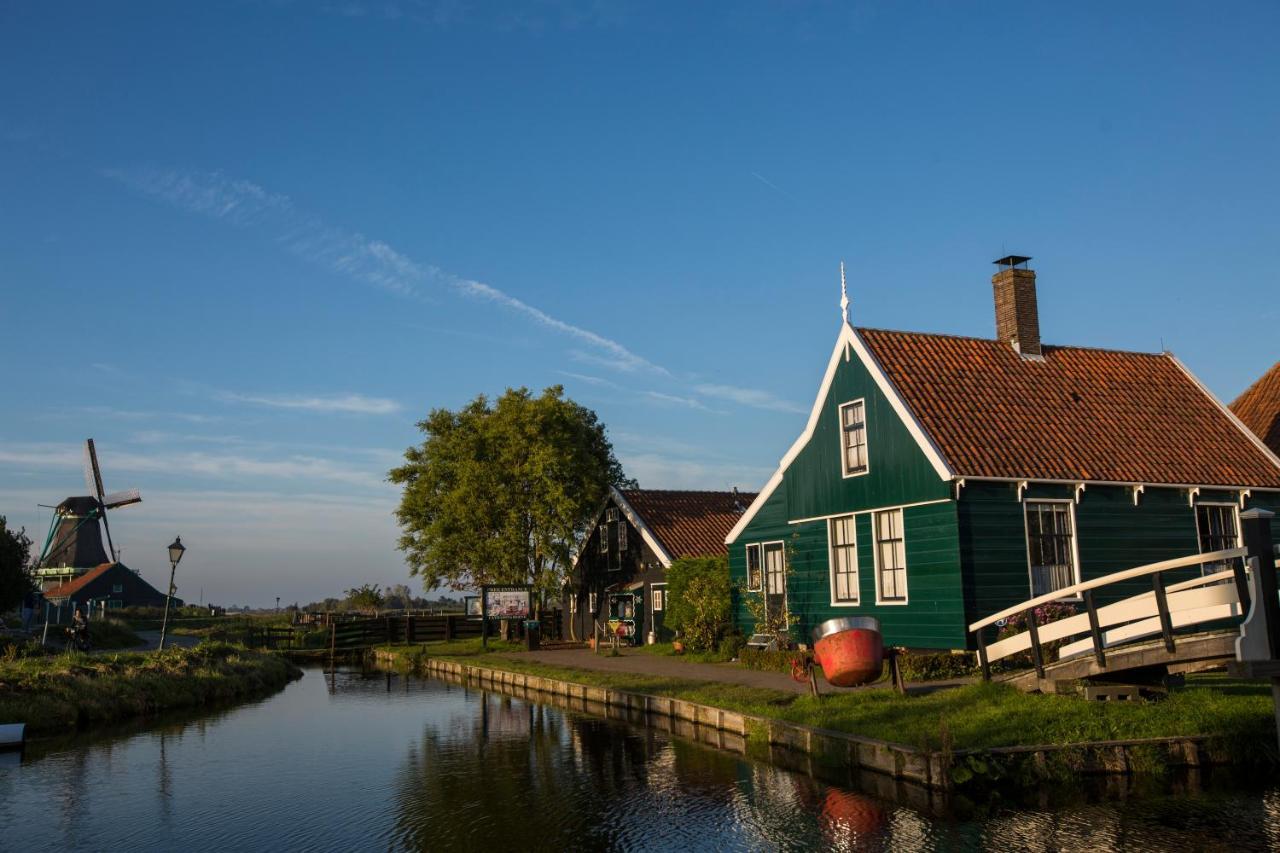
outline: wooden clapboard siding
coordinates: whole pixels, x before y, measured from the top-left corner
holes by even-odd
[[[886,643],[913,647],[956,648],[964,645],[964,620],[955,503],[950,500],[950,487],[938,475],[859,359],[840,360],[811,438],[786,469],[781,483],[729,547],[730,576],[736,587],[746,588],[746,544],[784,541],[789,568],[787,605],[795,618],[791,632],[799,642],[810,642],[811,628],[831,617],[862,615],[880,618]],[[909,603],[902,605],[877,605],[871,510],[903,506]],[[832,606],[827,521],[809,518],[857,512],[856,523],[860,600],[857,606]],[[856,399],[865,399],[869,466],[867,474],[846,478],[842,471],[839,405]],[[754,627],[739,590],[734,612],[738,626],[746,633]]]

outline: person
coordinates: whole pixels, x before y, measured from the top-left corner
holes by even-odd
[[[87,650],[89,646],[88,622],[82,610],[78,605],[74,612],[70,632],[72,643],[78,648],[82,650]]]
[[[29,634],[37,602],[37,593],[33,590],[28,590],[23,597],[21,607],[21,623],[23,632]]]

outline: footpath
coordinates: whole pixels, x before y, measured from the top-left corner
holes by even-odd
[[[677,657],[623,650],[616,658],[603,651],[598,654],[588,649],[571,648],[517,653],[519,659],[591,670],[647,675],[699,681],[723,683],[801,693],[808,693],[808,682],[797,682],[787,673],[751,670],[735,664],[698,663],[683,660]],[[921,694],[974,682],[973,678],[907,684],[908,693]],[[869,685],[853,688],[834,687],[823,680],[819,669],[819,691],[823,693],[850,692],[890,688],[888,679]]]

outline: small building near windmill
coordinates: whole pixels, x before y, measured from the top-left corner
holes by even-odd
[[[865,615],[880,619],[886,644],[927,649],[973,648],[967,625],[989,614],[1075,583],[1155,561],[1239,546],[1239,510],[1249,507],[1280,509],[1280,459],[1168,352],[1152,354],[1041,344],[1034,273],[1023,256],[1002,258],[993,281],[997,336],[993,339],[858,328],[843,320],[804,431],[783,458],[779,468],[726,537],[732,581],[742,591],[734,616],[744,633],[756,626],[743,597],[757,595],[774,614],[787,614],[794,639],[809,643],[811,629],[829,618]],[[1108,601],[1144,591],[1137,582],[1108,587]]]
[[[161,607],[165,606],[165,595],[153,587],[135,572],[120,562],[113,562],[100,565],[64,584],[45,590],[44,595],[49,602],[55,605],[74,603],[79,606],[90,606],[94,609],[104,608],[108,610],[134,606]],[[181,606],[181,602],[174,598],[175,606]]]
[[[651,631],[658,642],[672,639],[672,633],[664,624],[667,601],[666,569],[679,557],[725,556],[724,538],[756,495],[749,493],[611,488],[608,498],[584,537],[564,590],[562,606],[566,637],[580,641],[590,639],[595,622],[616,633],[620,627],[629,642],[645,643]]]
[[[1280,455],[1280,361],[1240,395],[1231,405],[1232,412],[1248,427],[1275,453]]]

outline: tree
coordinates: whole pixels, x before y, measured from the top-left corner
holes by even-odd
[[[377,610],[383,606],[384,598],[377,584],[366,584],[345,591],[347,607],[358,610]]]
[[[726,557],[701,557],[675,559],[667,571],[668,599],[665,621],[666,627],[679,631],[682,638],[695,650],[712,650],[730,628],[731,606],[731,587]]]
[[[34,588],[34,582],[29,570],[31,539],[25,535],[25,528],[14,531],[8,527],[6,518],[0,515],[0,613],[19,606],[24,595]]]
[[[485,584],[530,583],[543,592],[558,590],[575,542],[580,539],[610,487],[625,481],[603,426],[593,411],[563,397],[563,387],[554,385],[535,398],[527,389],[509,390],[492,404],[483,394],[457,412],[436,408],[417,426],[428,438],[405,452],[405,464],[390,471],[389,479],[404,488],[396,515],[402,530],[398,546],[405,554],[411,573],[421,578],[426,589],[445,585],[457,591]]]

